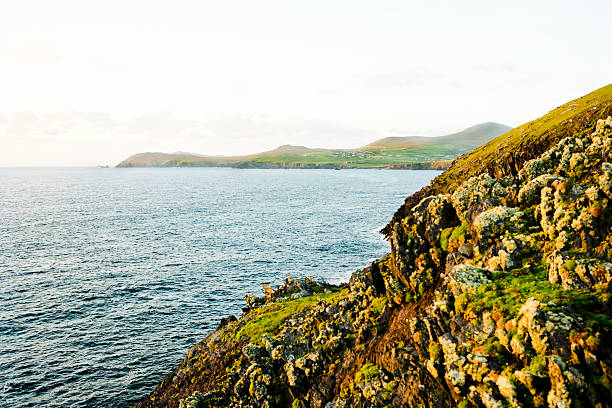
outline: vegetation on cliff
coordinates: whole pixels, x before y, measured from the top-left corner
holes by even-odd
[[[217,166],[243,168],[376,168],[415,169],[446,169],[452,159],[485,143],[510,129],[510,127],[496,123],[489,122],[476,125],[454,134],[437,137],[420,137],[416,136],[384,138],[357,149],[313,149],[300,146],[285,145],[270,151],[244,156],[205,156],[186,153],[140,153],[132,156],[120,163],[117,167],[212,167]]]
[[[593,113],[609,112],[612,107],[612,85],[563,107],[532,123],[524,132],[514,130],[493,148],[486,146],[454,162],[454,180],[444,176],[423,191],[445,190],[424,196],[399,211],[387,230],[392,252],[363,270],[355,272],[348,284],[337,287],[306,280],[288,280],[276,290],[266,288],[266,298],[247,297],[247,307],[241,319],[224,319],[220,328],[190,350],[186,358],[139,406],[144,407],[451,407],[608,407],[612,398],[612,205],[612,117],[597,120]],[[470,163],[480,163],[482,171],[456,170]]]

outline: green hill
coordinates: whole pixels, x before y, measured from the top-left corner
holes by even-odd
[[[460,132],[434,138],[418,136],[398,137],[388,137],[377,140],[360,148],[364,150],[406,149],[443,144],[450,144],[469,147],[472,149],[491,141],[491,135],[500,135],[510,130],[508,126],[493,122],[487,122],[481,124],[475,125]]]
[[[121,162],[117,167],[209,167],[216,166],[246,168],[382,168],[386,167],[399,168],[445,168],[452,159],[485,143],[512,128],[496,123],[489,122],[473,126],[458,133],[437,137],[424,137],[420,136],[384,138],[357,149],[333,149],[309,148],[302,146],[284,145],[269,151],[243,156],[207,156],[190,153],[172,153],[150,152],[136,154]]]

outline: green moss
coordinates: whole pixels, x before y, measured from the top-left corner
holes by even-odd
[[[387,303],[387,297],[383,296],[384,297],[378,297],[373,299],[371,303],[371,309],[373,314],[377,316],[381,315],[383,310]]]
[[[254,343],[261,343],[261,336],[266,333],[273,333],[282,323],[286,318],[310,308],[320,299],[333,303],[348,295],[348,288],[338,292],[325,293],[321,293],[310,296],[283,302],[277,302],[251,310],[247,315],[243,317],[245,324],[236,334],[236,339],[240,340],[247,337]]]
[[[462,401],[458,403],[457,407],[460,408],[470,408],[472,406],[470,402],[467,400],[462,400]]]
[[[568,271],[574,271],[576,267],[576,262],[572,259],[568,259],[568,260],[564,262],[563,267]]]
[[[295,399],[292,404],[291,407],[292,408],[305,408],[305,406],[302,400],[300,399]]]
[[[448,250],[449,238],[453,231],[453,227],[448,227],[450,228],[443,229],[441,233],[440,240],[440,246],[444,252]]]
[[[441,364],[443,359],[443,352],[441,347],[439,343],[435,342],[429,343],[428,350],[430,358],[431,361],[438,364]]]
[[[496,358],[499,365],[502,366],[510,360],[510,357],[507,351],[501,344],[497,338],[492,336],[488,338],[484,345],[486,352],[490,355]]]
[[[529,371],[535,374],[540,375],[545,375],[548,373],[547,364],[547,360],[546,356],[538,355],[533,358],[529,367]]]
[[[612,379],[611,379],[605,375],[602,376],[593,378],[595,384],[603,386],[609,393],[612,393]]]
[[[449,238],[449,242],[460,242],[460,240],[464,239],[467,232],[467,228],[468,226],[467,221],[464,221],[461,225],[453,229],[453,230]]]
[[[598,338],[594,336],[589,336],[586,340],[587,347],[588,345],[592,350],[596,350],[599,345],[600,342]]]
[[[377,365],[369,363],[365,363],[355,375],[354,379],[356,383],[363,382],[367,382],[371,381],[379,376],[380,369]]]
[[[561,285],[553,284],[548,281],[545,261],[542,260],[531,268],[521,268],[515,269],[499,277],[490,283],[480,286],[476,291],[465,295],[466,300],[459,296],[454,303],[457,313],[469,309],[477,313],[487,310],[500,311],[505,318],[516,316],[520,308],[530,296],[543,303],[545,308],[555,311],[572,312],[580,315],[587,321],[587,325],[593,329],[600,327],[612,327],[612,320],[608,318],[606,314],[597,312],[603,311],[603,297],[598,293],[583,289],[564,290]],[[547,306],[551,302],[556,306]]]
[[[462,313],[466,308],[468,305],[468,298],[466,293],[461,294],[455,298],[454,306],[455,308],[455,312],[458,314]]]

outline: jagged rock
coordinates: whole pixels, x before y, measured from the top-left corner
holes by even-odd
[[[525,386],[532,395],[535,395],[547,388],[550,383],[550,381],[547,377],[531,373],[527,371],[517,371],[513,373],[517,380]]]
[[[515,208],[513,208],[502,206],[498,206],[485,211],[481,213],[474,219],[473,228],[475,235],[476,235],[479,247],[483,247],[488,246],[488,240],[494,237],[499,236],[502,231],[514,224],[519,220],[523,213]]]
[[[179,404],[179,408],[200,408],[204,403],[204,395],[196,390],[190,397],[180,400]]]
[[[525,347],[523,343],[519,338],[518,336],[514,336],[510,341],[510,345],[512,352],[516,355],[520,357],[524,356],[525,352]]]
[[[513,407],[519,407],[521,406],[517,399],[517,395],[516,390],[514,386],[510,380],[504,375],[500,375],[497,380],[496,383],[500,393]]]
[[[467,363],[464,368],[466,373],[476,382],[482,382],[485,377],[491,372],[491,368],[489,365],[489,361],[487,357],[483,355],[478,355],[468,354],[467,359]]]
[[[602,174],[598,177],[599,186],[601,189],[608,197],[612,197],[612,163],[602,163]]]
[[[600,261],[596,259],[583,259],[577,258],[573,255],[559,251],[555,251],[547,258],[548,272],[548,278],[551,283],[559,283],[566,289],[590,288],[595,284],[608,284],[612,279],[612,264]]]
[[[528,334],[531,341],[531,345],[538,354],[545,354],[554,349],[563,354],[569,354],[569,345],[568,334],[572,326],[572,318],[561,313],[556,313],[550,311],[546,312],[541,309],[541,303],[535,299],[531,298],[521,307],[519,314],[518,327],[519,333]]]
[[[265,362],[268,357],[268,354],[265,348],[252,343],[249,343],[243,347],[242,351],[244,356],[250,361],[259,364]]]
[[[555,181],[560,181],[564,179],[556,175],[546,174],[541,175],[529,180],[519,191],[518,195],[518,199],[519,203],[529,206],[534,204],[538,204],[540,200],[541,196],[541,191],[543,187],[547,187],[551,185]]]
[[[237,321],[237,319],[234,315],[230,315],[230,316],[222,318],[217,328],[217,330],[218,330],[224,327],[228,324],[232,322]]]
[[[566,367],[565,363],[557,356],[552,356],[548,361],[548,370],[551,383],[551,389],[547,397],[549,407],[554,408],[571,408],[571,400],[570,395],[563,373],[563,371]]]
[[[592,136],[604,134],[606,130],[609,130],[612,126],[612,117],[608,116],[604,121],[604,119],[600,119],[597,121],[595,130],[592,134]]]
[[[467,219],[466,215],[470,209],[476,206],[479,208],[479,212],[486,210],[489,207],[497,206],[506,201],[507,197],[514,194],[515,183],[512,177],[498,178],[500,179],[493,178],[487,174],[483,174],[479,176],[470,178],[467,182],[463,183],[451,196],[451,200],[458,216],[461,221],[465,221]],[[487,203],[487,207],[482,206],[483,203]]]
[[[456,265],[448,275],[448,282],[449,288],[454,295],[457,296],[464,292],[473,291],[481,285],[490,282],[489,275],[490,277],[490,271],[480,268],[468,265]]]
[[[287,362],[284,366],[284,370],[287,377],[288,382],[289,386],[293,387],[300,388],[305,384],[305,376],[302,370],[298,368],[291,362]]]
[[[486,408],[503,408],[503,404],[489,393],[485,392],[486,393],[483,393],[481,397],[482,401]]]
[[[464,372],[460,370],[456,369],[451,369],[446,372],[445,376],[450,383],[455,386],[463,386],[465,383],[466,377]]]
[[[474,254],[474,247],[472,244],[468,243],[463,243],[458,247],[458,252],[468,258],[472,258]]]

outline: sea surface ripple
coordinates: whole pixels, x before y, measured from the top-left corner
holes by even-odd
[[[440,172],[433,171],[321,170],[154,169],[42,168],[0,169],[0,401],[4,407],[128,407],[147,395],[181,359],[189,348],[215,328],[220,318],[230,314],[239,315],[247,293],[262,295],[261,284],[279,285],[286,276],[308,276],[333,282],[347,281],[352,272],[386,253],[389,246],[378,233],[407,196],[418,189]]]

